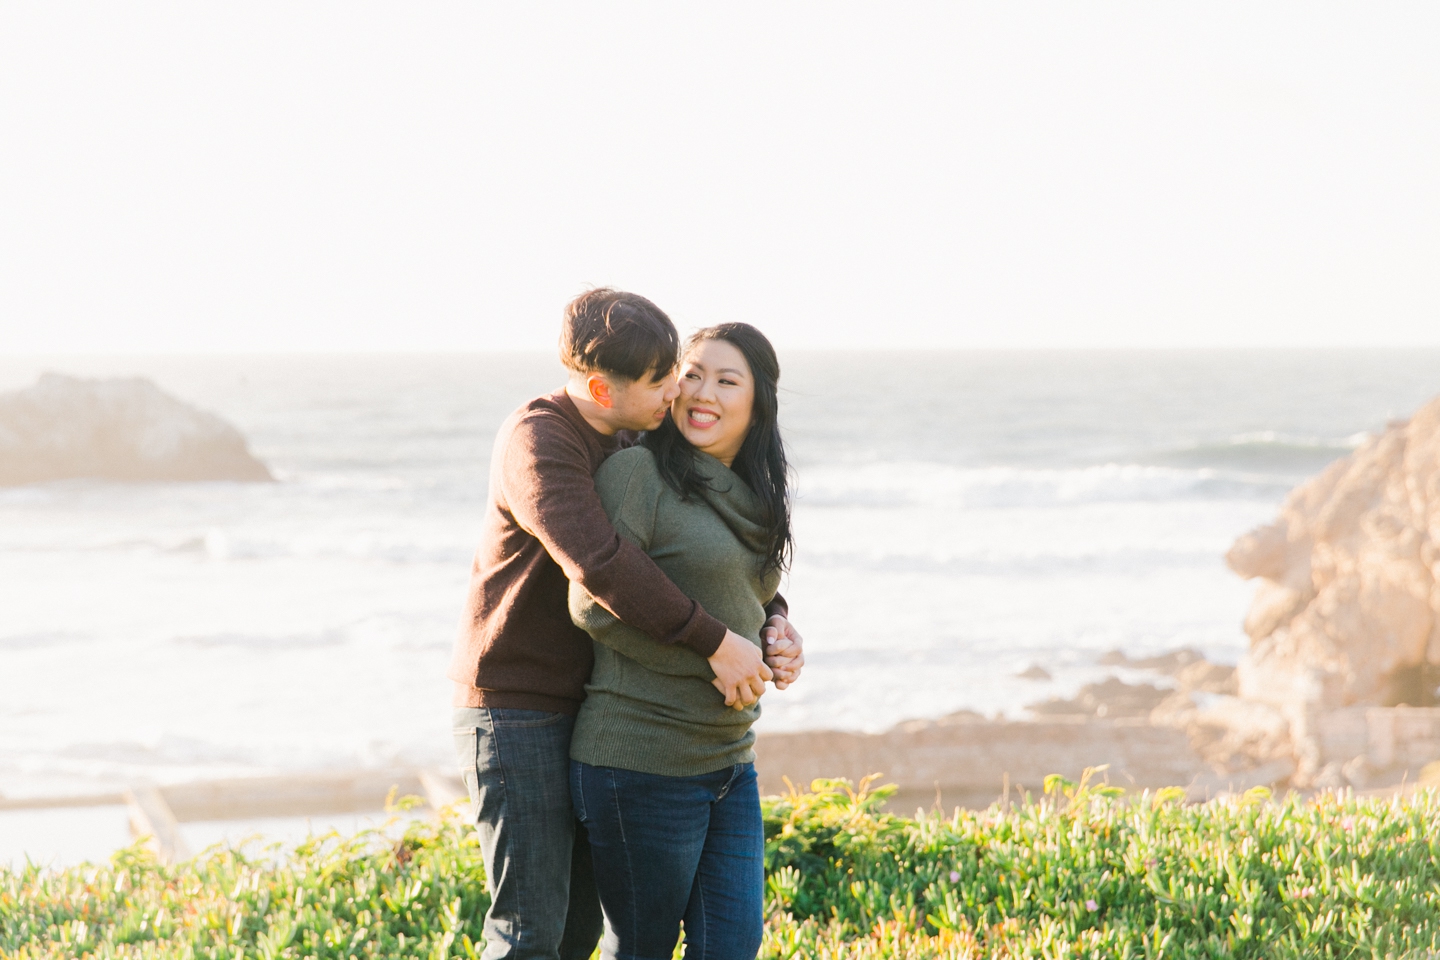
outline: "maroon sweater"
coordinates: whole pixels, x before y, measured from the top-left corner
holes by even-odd
[[[530,401],[512,414],[500,428],[493,449],[489,493],[480,545],[474,559],[464,615],[448,675],[456,684],[455,706],[535,709],[575,714],[582,700],[593,662],[591,637],[571,622],[567,606],[568,581],[573,579],[622,620],[662,643],[682,643],[708,658],[718,648],[727,628],[682,593],[639,547],[619,536],[607,517],[594,487],[593,474],[621,442],[590,427],[563,389]],[[786,612],[779,597],[770,612]]]

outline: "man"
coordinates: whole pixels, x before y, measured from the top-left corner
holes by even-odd
[[[456,683],[454,724],[457,749],[472,801],[493,902],[485,921],[486,958],[589,958],[603,929],[591,868],[588,840],[573,815],[569,789],[569,739],[593,660],[590,636],[571,623],[567,605],[568,581],[574,579],[616,616],[660,642],[685,644],[708,659],[727,705],[747,705],[759,698],[768,679],[783,689],[804,666],[800,639],[787,620],[782,597],[767,610],[767,657],[679,591],[639,548],[617,534],[601,507],[592,476],[606,458],[639,432],[659,426],[678,391],[673,375],[680,342],[670,318],[642,296],[597,288],[567,305],[561,337],[561,359],[571,373],[564,389],[527,402],[504,422],[495,440],[483,534],[473,564],[465,615],[448,676]]]

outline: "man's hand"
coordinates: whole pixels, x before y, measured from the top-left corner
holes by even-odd
[[[761,637],[765,644],[766,653],[764,658],[765,664],[771,668],[776,689],[781,691],[797,680],[804,664],[803,639],[786,617],[777,614],[769,618],[761,633]]]
[[[728,629],[719,647],[708,660],[716,676],[712,683],[725,697],[725,704],[738,710],[755,703],[765,691],[764,683],[773,677],[771,669],[765,665],[760,651],[752,642]]]

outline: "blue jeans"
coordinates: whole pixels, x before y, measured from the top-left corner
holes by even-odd
[[[602,948],[603,960],[671,960],[683,920],[686,938],[685,960],[755,960],[763,933],[764,835],[754,764],[738,764],[713,773],[691,777],[671,777],[571,762],[571,789],[576,813],[588,833],[594,860],[595,878],[607,922]]]
[[[485,919],[483,960],[587,960],[602,933],[602,917],[593,879],[589,843],[575,819],[568,788],[568,754],[574,718],[564,714],[522,709],[458,708],[453,713],[454,737],[461,770],[470,794],[492,903]]]

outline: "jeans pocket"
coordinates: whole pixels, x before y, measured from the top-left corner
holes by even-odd
[[[478,774],[479,761],[478,754],[479,732],[474,726],[453,729],[453,738],[459,769],[473,805],[478,803],[478,793],[479,789]]]
[[[576,818],[582,823],[588,823],[583,785],[584,773],[584,766],[581,762],[573,760],[570,763],[570,787],[572,802]]]
[[[496,727],[523,728],[544,727],[563,722],[569,714],[554,712],[512,708],[491,708],[489,712],[492,724]]]

